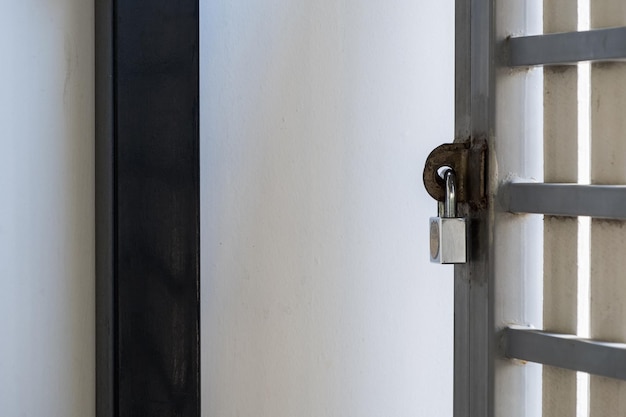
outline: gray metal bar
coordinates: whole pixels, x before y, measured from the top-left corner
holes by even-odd
[[[493,262],[491,258],[492,224],[490,210],[470,207],[466,204],[458,204],[458,215],[470,219],[471,242],[468,246],[468,263],[455,265],[454,280],[454,417],[494,417],[494,360],[495,343],[491,289],[493,280]],[[494,16],[495,0],[455,0],[455,142],[487,141],[494,129],[495,77]],[[479,170],[480,166],[470,166],[470,170]]]
[[[558,216],[586,216],[609,219],[626,219],[626,185],[586,185],[562,183],[523,183],[509,183],[500,188],[500,196],[502,205],[505,210],[516,213],[534,213]]]
[[[552,333],[516,326],[512,326],[504,330],[505,354],[508,358],[524,360],[543,364],[617,379],[626,380],[626,344],[606,342],[580,338],[575,335]]]
[[[615,27],[617,28],[599,29],[587,31],[551,34],[513,38],[509,38],[509,66],[548,65],[556,65],[573,64],[583,61],[612,61],[626,59],[626,27]]]
[[[116,358],[116,335],[115,285],[113,277],[115,276],[115,214],[112,209],[115,203],[115,194],[116,186],[114,169],[115,153],[115,142],[114,53],[114,0],[96,0],[94,4],[95,32],[95,204],[95,224],[96,240],[95,244],[96,280],[96,394],[96,413],[98,417],[114,417],[118,415],[115,408],[116,392],[116,376],[115,372]]]

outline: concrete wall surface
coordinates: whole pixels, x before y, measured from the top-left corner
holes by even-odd
[[[0,269],[0,415],[9,417],[89,417],[95,415],[94,147],[94,72],[93,3],[80,0],[22,0],[15,2],[3,2],[0,14],[0,50],[3,54],[0,76]]]

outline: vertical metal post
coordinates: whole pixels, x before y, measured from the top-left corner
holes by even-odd
[[[144,2],[137,0],[96,0],[96,106],[97,340],[97,417],[161,416],[200,417],[199,257],[199,1],[193,0]]]
[[[461,206],[460,213],[469,218],[468,264],[455,266],[454,383],[454,417],[487,417],[493,415],[493,374],[492,363],[494,344],[492,302],[490,295],[492,285],[491,242],[492,227],[488,210]],[[493,132],[494,86],[494,0],[456,0],[456,40],[455,141],[467,141],[490,140]]]
[[[114,258],[115,247],[114,230],[115,219],[114,202],[114,129],[113,44],[113,19],[114,13],[113,0],[95,0],[95,7],[95,104],[96,138],[95,142],[96,196],[96,411],[98,417],[113,417],[118,415],[115,405],[115,337],[114,333],[115,325]]]

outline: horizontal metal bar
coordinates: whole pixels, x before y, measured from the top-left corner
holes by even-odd
[[[617,28],[600,29],[585,31],[550,34],[522,37],[510,38],[508,43],[509,47],[509,66],[548,65],[556,65],[573,64],[583,61],[612,61],[626,59],[626,27],[615,27]]]
[[[505,329],[504,333],[505,343],[505,356],[512,359],[518,359],[613,378],[626,380],[626,344],[606,342],[580,338],[574,335],[553,333],[517,326],[512,326]]]
[[[563,183],[538,183],[512,182],[504,185],[500,190],[500,201],[505,211],[516,213],[534,213],[558,216],[588,216],[597,218],[616,219],[626,219],[626,185],[587,185]]]

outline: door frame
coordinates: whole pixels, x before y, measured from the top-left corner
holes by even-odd
[[[136,0],[95,0],[96,74],[96,315],[96,400],[98,417],[138,416],[167,416],[200,417],[200,282],[199,97],[199,0],[158,0],[147,2]]]
[[[97,417],[147,415],[200,416],[199,227],[199,5],[197,0],[143,2],[139,1],[96,0],[96,254],[97,298]],[[460,209],[471,221],[468,264],[455,266],[454,417],[493,415],[493,356],[495,343],[491,289],[493,285],[490,239],[492,232],[487,210],[466,206]],[[456,77],[455,142],[488,141],[493,130],[493,100],[489,100],[494,86],[494,0],[456,0]],[[167,193],[143,193],[139,199],[131,194],[157,183],[177,190],[176,199]],[[173,310],[183,318],[176,327],[156,325],[155,318],[172,317]],[[158,80],[159,89],[146,88],[146,79]],[[176,349],[170,341],[185,340],[186,349]],[[146,274],[156,263],[164,273]],[[172,228],[165,218],[176,222],[181,228]],[[172,123],[159,132],[165,118]],[[182,54],[181,45],[194,46]]]

